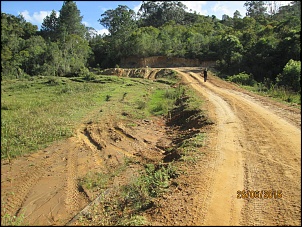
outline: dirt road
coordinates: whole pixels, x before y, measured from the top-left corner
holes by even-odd
[[[301,115],[300,110],[251,94],[234,85],[223,81],[209,73],[207,83],[200,75],[200,70],[192,68],[177,68],[185,83],[195,89],[204,97],[207,113],[214,123],[207,132],[206,144],[201,149],[204,155],[194,166],[188,166],[184,174],[175,180],[177,186],[157,201],[157,206],[146,211],[145,215],[152,225],[301,225]],[[2,162],[1,169],[1,215],[7,214],[12,215],[24,214],[26,222],[31,225],[64,225],[82,209],[94,199],[96,195],[89,195],[78,183],[78,179],[90,172],[109,172],[116,167],[122,165],[124,157],[139,156],[146,160],[161,160],[164,154],[160,149],[162,143],[169,144],[169,138],[164,120],[159,118],[128,123],[137,127],[129,127],[126,122],[119,122],[109,118],[94,122],[89,121],[87,117],[79,127],[74,136],[65,141],[60,141],[41,151],[15,160],[10,164]],[[123,177],[115,180],[116,185],[133,175],[130,168]],[[241,191],[252,191],[249,198]],[[259,191],[258,198],[251,198],[255,191]],[[273,189],[273,195],[266,194]],[[106,107],[101,108],[106,112]]]
[[[208,81],[204,83],[199,71],[181,69],[183,70],[178,70],[189,84],[206,98],[209,106],[209,114],[216,122],[216,132],[211,135],[211,144],[210,148],[214,155],[209,182],[205,189],[197,191],[201,203],[197,206],[195,216],[202,216],[191,224],[202,225],[301,225],[301,129],[300,112],[284,106],[281,112],[280,105],[275,105],[247,92],[242,93],[241,89],[214,77],[209,74]],[[270,198],[250,198],[254,195],[242,199],[242,190],[259,191],[266,194],[268,190],[282,191],[282,198],[278,199]]]

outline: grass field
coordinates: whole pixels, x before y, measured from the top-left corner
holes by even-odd
[[[159,115],[166,114],[176,97],[173,93],[176,90],[165,84],[142,79],[132,78],[121,78],[114,76],[101,76],[95,76],[93,81],[87,81],[83,78],[34,77],[29,80],[7,80],[1,82],[1,158],[7,159],[11,159],[20,155],[30,153],[47,146],[53,142],[59,140],[72,136],[76,128],[87,114],[92,111],[97,111],[102,113],[102,109],[107,108],[109,114],[113,115],[118,111],[122,111],[134,118],[144,118],[152,115]],[[166,100],[165,96],[172,96]],[[118,104],[123,103],[122,108]]]

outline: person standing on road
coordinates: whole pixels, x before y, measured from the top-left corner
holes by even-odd
[[[205,68],[204,71],[204,82],[206,82],[207,78],[207,68]]]

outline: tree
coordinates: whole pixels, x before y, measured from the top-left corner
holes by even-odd
[[[56,11],[54,10],[53,9],[50,15],[45,17],[41,26],[41,31],[42,35],[45,39],[49,39],[48,38],[52,41],[58,40],[57,39],[59,35],[58,26],[58,24],[59,20],[56,15]]]
[[[160,1],[162,2],[157,1],[153,2],[154,1],[143,1],[143,2],[140,9],[139,8],[138,14],[140,17],[140,26],[153,26],[158,28],[159,27],[172,20],[176,22],[176,24],[186,24],[185,18],[189,18],[186,15],[186,11],[184,11],[188,8],[181,2],[177,1]]]
[[[27,74],[32,75],[38,75],[42,72],[41,67],[44,63],[45,59],[44,56],[46,49],[46,43],[42,36],[31,36],[30,38],[25,41],[25,45],[23,49],[19,52],[17,56],[20,58],[20,62],[22,62],[22,68]]]
[[[240,64],[242,60],[242,57],[243,47],[239,40],[237,36],[232,35],[228,35],[223,38],[222,39],[220,43],[220,58],[219,65],[220,69],[226,73],[232,74],[241,72],[240,71]]]
[[[157,55],[160,53],[161,46],[161,42],[158,38],[159,33],[160,33],[159,29],[151,26],[147,27],[142,27],[137,29],[133,32],[129,38],[129,47],[130,53],[128,54],[143,57],[147,57]]]
[[[265,13],[267,9],[267,7],[265,7],[265,2],[263,1],[248,1],[243,5],[246,7],[247,11],[247,16],[254,17],[252,18],[257,18],[265,15]]]
[[[75,2],[71,1],[64,1],[63,5],[60,11],[60,14],[58,20],[58,27],[61,37],[62,37],[73,34],[77,35],[82,38],[85,38],[86,29],[84,25],[82,24],[82,20],[83,16],[80,16],[80,11],[77,7]]]
[[[96,30],[92,27],[86,27],[86,30],[85,39],[89,41],[93,39],[93,37],[97,36],[98,35]]]
[[[119,5],[115,10],[108,10],[101,14],[102,18],[98,20],[100,24],[107,28],[110,33],[110,36],[105,37],[107,44],[106,53],[107,51],[107,62],[115,62],[115,64],[118,64],[121,58],[129,55],[131,51],[129,49],[129,38],[131,34],[137,27],[135,20],[136,16],[135,12],[128,7],[123,5]],[[111,66],[114,63],[110,63]]]
[[[236,10],[233,15],[234,20],[235,19],[237,19],[241,18],[241,15],[239,11],[237,10]]]
[[[124,5],[120,5],[114,10],[108,10],[104,12],[101,16],[102,18],[98,20],[100,24],[107,28],[111,35],[115,35],[118,33],[123,33],[123,34],[132,32],[133,29],[136,28],[136,24],[135,19],[136,15],[135,12],[128,7]]]
[[[26,38],[32,34],[34,26],[30,26],[29,31],[26,31],[26,26],[23,26],[27,23],[21,15],[17,16],[4,13],[1,13],[1,70],[2,68],[1,78],[7,77],[12,78],[19,77],[22,73],[22,69],[20,68],[22,64],[22,59],[19,54],[23,47],[25,42],[24,38]]]
[[[92,52],[90,47],[88,41],[84,39],[78,35],[74,34],[70,34],[65,37],[65,39],[60,45],[62,53],[63,63],[63,69],[61,69],[61,74],[66,75],[73,75],[78,73],[80,69],[86,67],[87,60]]]

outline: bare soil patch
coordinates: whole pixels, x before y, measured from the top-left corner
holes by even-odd
[[[166,127],[163,119],[159,118],[155,118],[152,120],[146,120],[130,122],[116,122],[112,120],[96,123],[91,122],[83,123],[81,127],[77,130],[76,136],[54,144],[54,145],[36,153],[16,159],[10,164],[2,164],[1,179],[1,183],[2,212],[12,215],[24,213],[26,221],[32,225],[64,225],[84,207],[96,198],[97,194],[93,191],[83,188],[79,188],[78,179],[89,173],[96,172],[109,173],[115,170],[124,163],[126,157],[140,156],[141,160],[157,161],[163,158],[163,152],[159,147],[160,142],[164,146],[168,146],[171,141],[167,138]],[[127,182],[132,175],[136,167],[132,166],[134,170],[128,169],[124,174],[120,174],[118,178],[113,180],[113,184],[122,184],[124,180]],[[126,125],[131,123],[136,125],[134,128]]]

